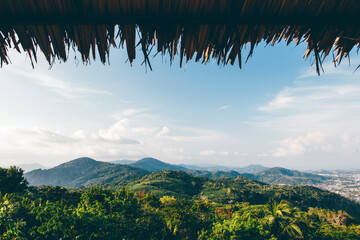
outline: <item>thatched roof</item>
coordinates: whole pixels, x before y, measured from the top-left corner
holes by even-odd
[[[9,63],[8,52],[9,48],[16,48],[19,52],[26,51],[32,60],[37,60],[38,47],[51,65],[56,58],[66,62],[70,48],[80,53],[84,62],[90,61],[90,53],[94,59],[97,53],[102,63],[106,62],[110,47],[126,47],[130,63],[135,59],[137,45],[142,51],[145,63],[150,65],[150,53],[168,53],[171,59],[180,54],[180,61],[194,59],[205,63],[210,59],[215,59],[218,64],[233,64],[237,58],[241,68],[241,53],[244,45],[249,44],[250,48],[249,56],[251,56],[255,46],[262,41],[272,45],[282,40],[288,43],[294,41],[298,44],[305,41],[308,49],[303,57],[314,56],[318,72],[320,73],[321,61],[332,52],[336,62],[347,56],[354,47],[360,48],[360,0],[0,0],[0,54],[1,64]]]

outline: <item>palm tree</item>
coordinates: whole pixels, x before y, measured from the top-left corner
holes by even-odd
[[[283,200],[279,203],[272,198],[267,204],[265,210],[265,215],[263,219],[264,223],[269,226],[272,233],[279,239],[287,239],[300,238],[302,237],[302,233],[300,229],[296,224],[296,216],[299,211],[295,208],[291,208],[288,202]]]

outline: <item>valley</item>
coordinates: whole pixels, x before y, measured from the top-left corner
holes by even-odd
[[[39,169],[28,172],[24,175],[31,185],[38,186],[44,185],[61,186],[75,188],[97,186],[109,187],[113,189],[120,189],[124,187],[133,192],[142,192],[151,193],[159,197],[167,195],[182,199],[198,199],[225,204],[248,202],[252,204],[265,204],[270,198],[284,199],[303,209],[310,207],[325,207],[337,210],[344,210],[355,216],[360,216],[360,207],[351,200],[356,200],[356,195],[340,190],[345,184],[339,184],[339,179],[345,179],[345,175],[338,176],[326,174],[318,174],[302,172],[283,168],[267,168],[254,165],[242,169],[249,169],[252,173],[242,173],[219,166],[217,168],[211,167],[216,171],[188,169],[184,166],[169,164],[153,158],[144,158],[137,161],[117,161],[113,163],[97,161],[93,159],[84,157],[67,162],[53,168],[43,170]],[[328,187],[331,182],[338,183],[333,187]],[[348,189],[357,189],[353,187]]]

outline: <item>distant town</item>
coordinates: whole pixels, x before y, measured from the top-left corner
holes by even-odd
[[[338,170],[333,171],[323,171],[313,172],[313,173],[332,178],[327,180],[322,183],[314,185],[319,188],[330,191],[336,193],[353,200],[360,202],[360,170],[352,171]]]

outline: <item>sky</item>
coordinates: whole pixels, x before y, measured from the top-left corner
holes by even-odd
[[[38,62],[33,69],[28,56],[10,50],[11,64],[3,66],[0,71],[0,166],[36,163],[51,167],[76,158],[86,156],[102,161],[108,161],[126,159],[135,160],[145,157],[153,157],[172,164],[243,166],[251,164],[260,164],[270,167],[278,166],[294,169],[341,169],[360,168],[360,70],[353,73],[360,61],[360,57],[353,50],[350,66],[346,58],[338,68],[334,68],[330,56],[324,63],[324,72],[318,77],[311,59],[305,61],[302,57],[306,50],[306,44],[297,46],[281,44],[265,47],[261,43],[241,70],[238,65],[221,67],[212,62],[205,65],[190,60],[185,67],[180,68],[178,58],[171,65],[167,56],[158,55],[152,59],[153,72],[143,65],[140,51],[137,59],[130,67],[124,49],[110,49],[110,64],[103,65],[99,60],[84,64],[78,61],[79,56],[72,52],[67,62],[56,62],[51,68],[40,52]]]

